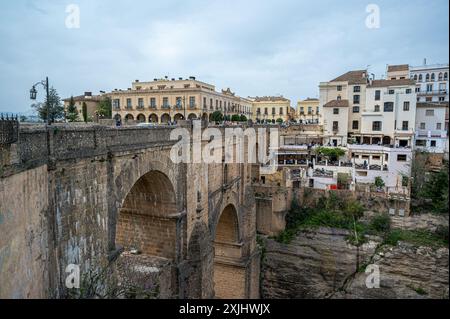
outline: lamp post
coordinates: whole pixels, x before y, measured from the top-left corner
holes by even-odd
[[[47,76],[46,79],[46,80],[41,81],[33,85],[30,91],[30,99],[32,100],[36,100],[37,96],[37,93],[36,86],[41,85],[45,88],[46,92],[46,115],[47,125],[51,125],[50,115],[49,94],[49,81]]]
[[[184,112],[184,116],[183,120],[186,120],[186,98],[187,97],[183,96],[183,104]]]

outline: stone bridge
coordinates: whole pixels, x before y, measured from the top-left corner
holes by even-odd
[[[162,278],[160,298],[259,298],[259,253],[256,243],[256,228],[255,203],[251,182],[256,171],[251,164],[174,164],[169,157],[174,141],[170,141],[171,127],[140,128],[136,127],[118,128],[94,126],[21,127],[17,143],[0,148],[0,298],[63,298],[68,295],[65,286],[67,265],[80,265],[82,275],[95,269],[114,269],[121,258],[134,258],[135,262],[158,265],[158,272],[168,274]],[[141,254],[127,254],[133,250]]]

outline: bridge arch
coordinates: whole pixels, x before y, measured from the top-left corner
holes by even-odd
[[[236,208],[233,204],[228,204],[223,210],[218,219],[218,223],[215,229],[214,242],[214,249],[215,253],[214,262],[214,289],[216,297],[222,299],[238,299],[245,298],[246,294],[246,274],[245,267],[242,266],[242,245],[240,231],[238,212]]]
[[[152,123],[158,123],[158,119],[159,121],[157,114],[153,113],[149,116],[149,122]]]
[[[143,114],[139,114],[137,117],[137,121],[140,123],[145,123],[146,121],[146,116]]]
[[[197,119],[197,115],[193,113],[191,113],[190,115],[189,113],[188,119],[191,120],[196,120]]]
[[[169,114],[166,113],[162,115],[161,118],[161,123],[167,124],[170,120],[171,122],[171,118]]]
[[[142,176],[133,186],[126,196],[118,215],[116,229],[116,243],[128,251],[134,249],[145,255],[166,258],[172,260],[176,259],[177,225],[176,211],[177,213],[176,195],[173,184],[165,174],[159,171],[153,170]]]
[[[179,122],[177,121],[184,120],[184,116],[182,114],[178,113],[174,116],[174,121]]]

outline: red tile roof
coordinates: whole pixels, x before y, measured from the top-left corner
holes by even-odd
[[[349,105],[349,101],[347,100],[332,100],[324,105],[324,107],[348,107]]]

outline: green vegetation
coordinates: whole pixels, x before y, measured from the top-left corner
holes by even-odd
[[[246,116],[245,115],[241,115],[240,117],[240,121],[243,122],[247,122],[248,120]]]
[[[52,86],[49,91],[49,96],[47,100],[47,97],[45,103],[39,103],[32,106],[37,111],[39,118],[45,121],[49,120],[50,123],[54,123],[55,121],[60,120],[64,118],[64,108],[62,104],[59,96],[56,90]]]
[[[86,122],[87,124],[88,120],[87,105],[85,102],[83,102],[82,107],[82,113],[84,122]]]
[[[100,101],[98,106],[96,112],[99,117],[103,119],[111,119],[112,117],[112,102],[110,98],[108,96]]]
[[[427,172],[426,165],[427,158],[425,154],[418,153],[415,157],[412,167],[412,185],[411,189],[412,195],[412,210],[416,213],[429,212],[437,214],[448,214],[449,210],[449,200],[448,196],[449,188],[449,169],[448,162],[445,162],[441,169],[437,172]]]
[[[385,187],[385,183],[381,177],[379,176],[378,175],[375,179],[374,185],[379,189],[381,189]]]
[[[239,122],[240,120],[240,115],[235,114],[233,115],[232,116],[231,121],[235,122]]]
[[[346,200],[337,196],[335,192],[330,192],[328,197],[324,196],[318,200],[314,205],[307,207],[301,206],[296,198],[293,200],[291,208],[286,217],[286,229],[277,236],[275,240],[281,243],[287,244],[291,242],[299,232],[310,229],[315,229],[319,227],[325,227],[349,230],[350,234],[348,238],[349,242],[357,246],[367,242],[367,235],[374,235],[383,238],[383,245],[397,245],[399,241],[407,242],[417,246],[427,246],[435,248],[442,247],[448,247],[449,243],[449,231],[448,227],[440,227],[434,232],[427,230],[407,230],[391,229],[391,222],[390,217],[386,214],[373,216],[368,222],[361,221],[364,209],[360,203],[354,200]]]
[[[279,118],[275,121],[280,124],[284,122],[282,118]]]
[[[75,122],[79,120],[78,110],[77,110],[73,96],[70,99],[69,104],[66,111],[66,120],[69,122]]]
[[[340,148],[320,147],[316,149],[317,154],[318,154],[325,157],[330,160],[336,160],[345,155],[345,151],[344,150]]]
[[[214,122],[219,123],[217,122],[221,122],[225,119],[224,118],[223,114],[219,111],[215,111],[215,112],[211,114],[211,121]]]

